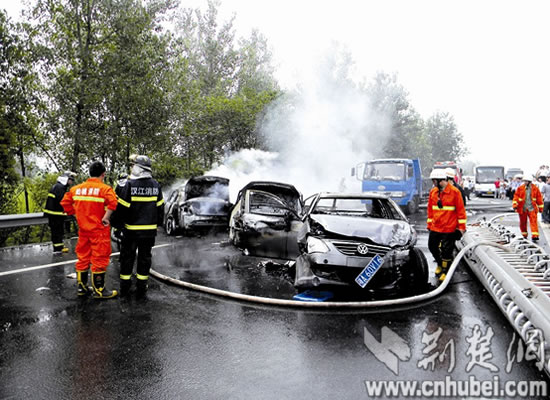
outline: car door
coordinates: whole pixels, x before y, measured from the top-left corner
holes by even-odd
[[[296,252],[293,247],[298,245],[292,243],[296,238],[294,220],[287,204],[279,197],[271,193],[259,190],[247,190],[245,197],[245,208],[244,212],[248,215],[248,220],[254,220],[254,226],[247,235],[247,242],[246,247],[251,255],[275,258],[287,259],[290,253],[287,247],[290,242],[292,247],[292,252]]]

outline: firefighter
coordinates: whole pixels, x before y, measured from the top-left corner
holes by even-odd
[[[519,214],[520,226],[521,233],[524,238],[528,238],[527,221],[528,219],[530,223],[531,233],[531,239],[535,242],[539,240],[539,234],[537,220],[537,212],[542,212],[544,205],[542,195],[538,187],[532,184],[532,178],[526,176],[522,178],[523,184],[517,188],[514,194],[512,205],[513,209]]]
[[[442,169],[434,169],[429,176],[435,186],[430,191],[427,210],[428,211],[427,226],[429,232],[428,247],[437,264],[435,272],[441,282],[445,279],[447,270],[452,261],[455,241],[460,238],[466,230],[466,226],[467,218],[463,200],[460,191],[448,181],[446,172]]]
[[[60,203],[67,190],[73,185],[76,175],[74,172],[66,171],[58,177],[56,182],[51,188],[48,194],[45,207],[43,211],[48,218],[48,223],[50,228],[54,254],[59,254],[68,252],[69,250],[64,244],[63,240],[64,236],[64,226],[67,214],[64,211]]]
[[[127,296],[130,290],[134,261],[137,253],[136,282],[137,296],[144,297],[148,287],[148,281],[152,258],[152,250],[157,232],[157,226],[162,224],[164,216],[164,201],[160,185],[152,176],[151,160],[146,155],[136,155],[130,157],[131,165],[131,174],[125,185],[121,189],[119,194],[117,210],[115,214],[115,218],[123,228],[122,233],[122,244],[120,258],[120,290],[122,296]]]
[[[92,294],[95,299],[108,299],[113,298],[119,293],[115,290],[109,290],[105,288],[105,277],[107,268],[110,261],[111,248],[110,231],[110,217],[118,204],[114,190],[104,183],[106,168],[100,161],[94,161],[89,168],[90,178],[85,182],[72,187],[65,195],[61,204],[68,215],[75,215],[79,228],[79,235],[76,250],[78,260],[75,265],[77,276],[77,296],[85,296],[91,292],[87,285],[88,279],[88,272],[91,265],[92,277]]]

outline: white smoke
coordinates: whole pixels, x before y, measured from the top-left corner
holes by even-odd
[[[337,59],[339,53],[335,52],[316,65],[313,72],[307,71],[301,87],[280,98],[272,104],[260,125],[260,131],[273,151],[269,152],[252,149],[246,149],[228,156],[221,165],[215,167],[206,174],[230,178],[230,200],[234,201],[239,190],[251,180],[268,180],[288,183],[293,185],[306,196],[321,191],[339,191],[356,192],[360,191],[360,182],[351,175],[351,169],[361,162],[372,158],[368,147],[373,141],[371,136],[375,131],[379,146],[384,144],[381,138],[385,135],[385,122],[371,110],[369,99],[363,90],[347,78],[348,66],[341,63],[349,62],[349,58]]]

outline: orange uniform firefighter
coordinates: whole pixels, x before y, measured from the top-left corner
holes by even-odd
[[[430,176],[434,185],[430,192],[428,203],[428,212],[427,227],[429,231],[428,247],[437,264],[435,272],[441,282],[446,278],[446,271],[453,259],[454,243],[466,230],[466,224],[467,220],[465,208],[461,192],[447,180],[447,176],[444,170],[440,169],[434,169]]]
[[[528,238],[527,221],[528,219],[530,223],[532,241],[539,241],[539,235],[537,219],[537,212],[542,212],[544,205],[542,195],[538,187],[532,184],[532,178],[525,176],[523,179],[524,183],[516,189],[513,199],[512,205],[515,211],[519,213],[521,235],[525,238]]]
[[[66,193],[61,204],[69,216],[75,214],[79,228],[79,238],[75,249],[78,260],[75,266],[77,275],[78,295],[81,296],[89,294],[90,290],[87,285],[88,277],[88,271],[91,265],[92,275],[92,289],[94,298],[114,298],[118,292],[105,289],[105,276],[107,267],[110,261],[111,248],[109,219],[117,204],[117,199],[114,190],[103,182],[105,177],[105,166],[99,161],[94,161],[89,168],[90,177],[86,182],[72,187],[70,191]]]

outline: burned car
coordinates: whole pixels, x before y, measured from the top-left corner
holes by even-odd
[[[183,185],[173,190],[166,200],[164,226],[165,230],[168,235],[175,235],[178,231],[189,232],[205,231],[215,229],[227,229],[229,213],[231,206],[229,199],[229,179],[215,176],[198,176],[190,179]]]
[[[303,212],[303,197],[294,186],[285,183],[262,181],[252,181],[240,190],[230,215],[229,226],[229,236],[234,245],[244,250],[248,255],[287,259],[294,259],[299,255],[297,237],[298,232],[302,225],[301,216]]]
[[[349,194],[339,193],[320,193],[306,199],[306,212],[303,219],[303,224],[297,238],[301,254],[296,261],[296,274],[294,284],[296,288],[313,288],[323,286],[351,285],[368,291],[390,293],[394,291],[410,290],[420,292],[425,290],[428,284],[428,266],[424,254],[415,247],[417,237],[416,232],[398,206],[388,197],[374,193]]]

